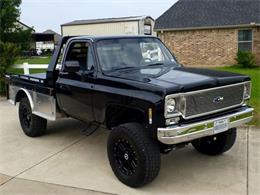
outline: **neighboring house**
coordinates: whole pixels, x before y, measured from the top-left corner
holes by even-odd
[[[25,24],[20,21],[17,21],[16,24],[19,27],[24,30],[32,29],[32,36],[31,49],[44,50],[54,50],[55,46],[58,42],[61,37],[62,36],[52,30],[49,29],[41,33],[37,32],[31,27]]]
[[[180,63],[188,65],[203,66],[231,65],[235,63],[236,54],[238,50],[251,52],[255,55],[258,65],[260,65],[260,0],[191,0],[180,0],[156,20],[155,31],[157,31],[158,35],[175,54]]]
[[[59,34],[51,30],[47,30],[41,33],[33,33],[33,38],[35,42],[35,47],[36,49],[45,50],[54,50],[55,46],[58,42],[61,37]]]
[[[54,44],[57,45],[58,43],[58,42],[62,36],[54,31],[49,29],[45,31],[44,30],[43,34],[52,34],[54,38]]]
[[[109,18],[100,19],[82,20],[76,20],[72,22],[66,23],[61,25],[61,32],[63,36],[69,35],[71,36],[76,35],[157,35],[153,32],[154,24],[154,20],[152,17],[148,16],[136,16],[134,17]]]

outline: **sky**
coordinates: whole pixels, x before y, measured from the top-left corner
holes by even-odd
[[[24,23],[29,26],[33,26],[36,32],[42,32],[48,29],[52,29],[58,33],[60,33],[60,25],[74,20],[87,19],[107,18],[114,17],[119,17],[136,16],[147,15],[151,16],[155,19],[157,18],[173,5],[177,0],[22,0],[20,21]]]

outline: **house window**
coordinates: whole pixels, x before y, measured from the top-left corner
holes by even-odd
[[[151,35],[152,33],[152,29],[151,25],[144,25],[144,34],[147,35]]]
[[[239,30],[238,33],[238,50],[241,51],[247,51],[252,52],[252,30]]]

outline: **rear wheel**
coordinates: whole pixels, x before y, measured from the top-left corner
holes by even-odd
[[[142,126],[136,123],[128,123],[116,127],[112,130],[109,137],[107,146],[108,154],[109,161],[113,171],[117,178],[123,183],[131,187],[140,187],[151,182],[158,175],[160,168],[160,153],[159,149],[157,145],[145,132]]]
[[[25,134],[30,137],[35,137],[43,135],[45,132],[47,124],[47,120],[33,114],[31,108],[28,98],[24,98],[20,101],[19,110],[19,117],[21,126]]]
[[[206,137],[198,139],[193,141],[192,144],[197,151],[204,154],[209,155],[218,155],[223,153],[229,150],[234,145],[236,138],[236,128],[232,128],[227,131],[211,136]]]

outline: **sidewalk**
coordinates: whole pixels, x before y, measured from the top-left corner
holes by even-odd
[[[85,126],[82,123],[71,119],[66,119],[55,122],[48,123],[48,133],[42,137],[36,138],[30,138],[25,136],[22,131],[18,119],[17,108],[2,100],[0,106],[0,194],[22,194],[26,195],[33,194],[121,194],[157,194],[196,194],[200,195],[205,194],[240,194],[244,195],[249,194],[260,194],[260,131],[256,129],[243,128],[239,128],[237,141],[234,147],[228,152],[223,155],[215,157],[204,156],[195,151],[191,146],[178,150],[174,151],[167,155],[162,155],[162,161],[160,173],[156,180],[149,185],[139,189],[132,189],[120,183],[114,175],[109,165],[106,152],[106,142],[109,131],[101,128],[89,137],[80,134],[80,130]]]

